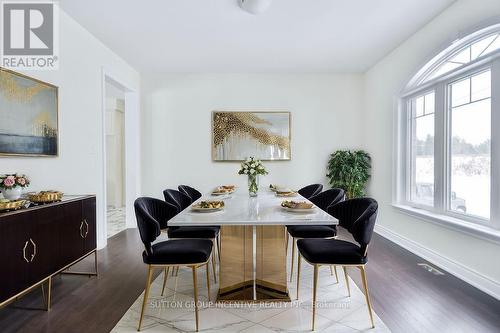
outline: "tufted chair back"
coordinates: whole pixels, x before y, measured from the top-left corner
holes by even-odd
[[[322,191],[323,187],[323,185],[319,184],[312,184],[301,188],[298,192],[299,194],[307,199],[309,199],[314,196],[318,194]]]
[[[163,191],[164,197],[166,202],[171,204],[177,207],[177,213],[181,212],[183,210],[188,207],[191,203],[191,198],[187,195],[176,190],[172,189],[167,189]]]
[[[371,198],[356,198],[341,202],[328,208],[328,213],[339,220],[339,225],[348,230],[352,235],[355,240],[360,245],[362,254],[366,256],[366,249],[371,240],[378,211],[378,205],[377,201]]]
[[[137,223],[141,239],[148,255],[152,255],[152,250],[151,243],[155,241],[160,234],[162,229],[166,228],[168,220],[169,220],[177,214],[177,207],[158,199],[146,197],[141,197],[135,200],[134,205]]]
[[[178,188],[179,191],[184,194],[190,197],[191,199],[191,203],[194,202],[199,199],[202,195],[199,191],[194,188],[187,185],[179,185]]]
[[[337,188],[332,188],[318,194],[310,198],[309,200],[321,209],[326,211],[329,206],[336,204],[344,200],[345,194],[343,189]]]

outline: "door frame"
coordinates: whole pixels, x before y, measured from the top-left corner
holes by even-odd
[[[101,209],[97,209],[98,218],[97,229],[97,246],[99,249],[107,246],[107,188],[106,155],[107,157],[106,140],[106,82],[110,81],[115,85],[123,89],[125,98],[124,115],[124,144],[125,156],[124,163],[125,175],[124,179],[125,185],[125,200],[126,228],[132,228],[136,226],[134,215],[133,203],[140,193],[140,112],[140,99],[138,90],[110,71],[103,67],[102,70],[101,87],[102,93],[102,109],[101,113],[102,121],[102,126],[101,130],[102,138],[102,196],[103,200],[101,205]]]

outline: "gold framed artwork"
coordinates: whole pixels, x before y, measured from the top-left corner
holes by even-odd
[[[58,87],[16,72],[0,68],[0,155],[41,156],[58,156],[58,138],[59,134],[58,121]]]
[[[250,156],[256,157],[261,160],[291,160],[291,112],[243,112],[221,111],[212,111],[212,159],[215,161],[241,161]]]

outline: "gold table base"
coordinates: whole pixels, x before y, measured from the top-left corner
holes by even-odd
[[[217,301],[290,301],[287,285],[286,268],[286,233],[285,226],[280,225],[264,226],[230,226],[221,226],[221,242],[220,287]]]

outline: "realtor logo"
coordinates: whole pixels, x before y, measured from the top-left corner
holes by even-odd
[[[58,57],[57,53],[58,49],[58,16],[57,5],[52,2],[18,2],[2,2],[2,44],[2,53],[1,66],[13,69],[57,69],[58,63]]]

